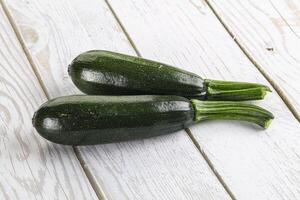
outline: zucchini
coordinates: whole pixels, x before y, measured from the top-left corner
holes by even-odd
[[[254,123],[266,129],[273,118],[273,115],[260,107],[238,102],[230,102],[190,100],[183,97],[175,96],[144,95],[138,96],[100,96],[74,95],[72,96],[58,97],[43,104],[33,116],[33,125],[41,136],[53,142],[66,145],[88,145],[117,142],[129,140],[146,138],[170,133],[184,129],[195,123],[205,120],[218,119],[242,120]]]
[[[165,64],[141,58],[103,50],[93,50],[81,54],[74,59],[68,68],[68,72],[75,85],[84,93],[92,95],[174,95],[183,96],[190,99],[192,98],[202,100],[206,99],[211,100],[230,100],[234,101],[263,99],[267,91],[271,91],[268,87],[260,84],[240,82],[223,81],[204,79],[193,73]]]

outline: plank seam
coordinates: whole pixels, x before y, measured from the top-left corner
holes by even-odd
[[[4,0],[0,0],[0,4],[3,9],[4,12],[7,17],[10,24],[15,34],[30,65],[41,87],[41,88],[45,95],[47,99],[50,99],[50,96],[45,86],[39,73],[38,72],[37,67],[34,62],[22,38],[21,34],[16,25],[11,14],[3,1]],[[88,181],[96,194],[98,199],[101,200],[106,199],[105,195],[103,191],[99,185],[97,189],[95,182],[96,183],[95,179],[90,171],[85,167],[86,165],[80,153],[77,148],[78,147],[72,146],[74,152],[76,157],[78,160],[82,169],[86,176]]]
[[[73,146],[73,149],[81,165],[81,166],[86,174],[90,182],[93,189],[94,189],[97,196],[100,200],[106,200],[107,198],[104,191],[103,192],[102,187],[98,185],[95,177],[88,168],[86,163],[85,163],[83,158],[80,152],[77,147]]]
[[[240,41],[236,38],[234,34],[227,25],[222,19],[219,15],[215,8],[214,8],[210,2],[210,0],[205,0],[205,1],[218,20],[225,29],[229,35],[233,38],[234,41],[237,45],[250,61],[258,70],[264,77],[272,86],[286,105],[296,119],[300,122],[300,115],[297,111],[295,107],[289,99],[285,94],[284,92],[276,82],[268,75],[260,64],[258,64],[248,51],[243,46]]]
[[[133,48],[136,54],[140,57],[141,57],[141,55],[135,44],[129,35],[129,34],[123,25],[116,13],[108,1],[109,0],[104,0],[105,4],[106,3],[110,10],[117,22],[120,26],[122,30],[129,42]]]
[[[203,150],[200,145],[197,141],[196,139],[191,132],[190,129],[185,129],[185,130],[196,147],[199,151],[203,158],[204,158],[208,165],[211,169],[218,180],[224,188],[225,190],[228,194],[233,200],[237,200],[235,196],[231,190],[230,189],[228,185],[227,185],[222,177],[217,171],[213,164],[210,160],[207,155]]]
[[[48,99],[49,99],[49,95],[47,91],[45,86],[41,80],[41,77],[37,71],[37,68],[34,63],[32,57],[31,57],[29,52],[26,47],[24,41],[23,43],[22,37],[18,29],[17,28],[16,24],[14,23],[13,18],[9,12],[7,7],[6,7],[4,2],[2,1],[4,0],[0,0],[0,3],[6,16],[7,16],[9,22],[20,44],[24,52],[26,57],[30,64],[33,71],[37,78],[44,93],[47,98]]]
[[[208,165],[218,180],[230,197],[234,200],[236,200],[236,199],[234,195],[225,182],[217,171],[213,165],[213,164],[209,159],[207,155],[205,154],[200,146],[200,145],[196,140],[189,129],[185,129],[185,131],[192,141]],[[142,57],[141,54],[125,28],[121,21],[112,7],[109,2],[109,0],[104,0],[107,5],[118,23],[126,36],[129,42],[132,46],[134,50],[139,57]]]

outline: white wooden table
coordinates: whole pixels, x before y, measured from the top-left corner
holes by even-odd
[[[277,200],[300,199],[300,18],[300,0],[292,0],[135,0],[0,0],[0,178],[0,199],[161,199],[204,199]],[[90,49],[105,49],[144,57],[175,65],[209,78],[257,82],[269,85],[273,91],[264,101],[254,102],[273,112],[276,118],[267,130],[262,130],[245,123],[221,121],[201,123],[190,128],[170,135],[149,139],[111,144],[82,147],[70,147],[53,144],[41,138],[31,125],[31,117],[40,104],[56,96],[78,93],[67,74],[67,65],[77,54]]]

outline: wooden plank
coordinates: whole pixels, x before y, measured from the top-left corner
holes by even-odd
[[[181,131],[172,135],[143,140],[78,148],[80,155],[84,161],[84,165],[95,181],[95,188],[102,190],[108,199],[230,199],[230,198],[188,136],[185,132]],[[77,92],[67,75],[67,64],[80,52],[94,48],[107,49],[134,54],[133,50],[119,26],[105,3],[97,0],[84,0],[60,1],[50,2],[45,0],[37,1],[27,1],[11,0],[5,2],[18,27],[29,53],[32,57],[39,73],[43,80],[48,92],[51,97]],[[39,38],[34,40],[31,38]]]
[[[97,198],[78,161],[71,147],[65,147],[49,143],[42,139],[33,129],[31,121],[34,112],[40,104],[46,101],[45,96],[17,39],[1,7],[0,8],[0,79],[0,182],[0,199],[85,199],[97,199]]]
[[[221,1],[209,0],[212,6],[238,43],[264,73],[282,95],[281,95],[295,114],[298,120],[300,120],[300,85],[298,79],[300,72],[299,68],[300,64],[300,1],[296,0],[278,0],[274,1],[266,0],[258,0],[236,1],[237,0]]]
[[[247,58],[230,37],[206,4],[202,1],[193,1],[169,0],[161,1],[157,0],[147,1],[127,1],[109,0],[111,6],[130,36],[136,47],[144,57],[161,61],[179,66],[209,78],[234,80],[251,81],[268,84],[264,78]],[[237,199],[300,199],[300,193],[300,143],[299,137],[300,131],[299,123],[293,116],[276,92],[272,92],[264,101],[254,102],[273,112],[276,118],[269,128],[265,131],[249,124],[236,122],[208,122],[194,126],[190,129],[194,138],[199,144],[200,148],[210,161]]]

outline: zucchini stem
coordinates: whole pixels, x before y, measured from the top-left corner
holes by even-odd
[[[198,122],[206,120],[216,120],[220,119],[227,120],[234,120],[245,121],[249,122],[254,123],[266,129],[274,118],[273,114],[266,110],[260,107],[255,105],[237,102],[223,101],[203,101],[192,99],[191,101],[195,111],[195,117],[193,121]]]
[[[205,79],[205,84],[207,89],[206,98],[208,100],[228,100],[232,101],[257,100],[263,99],[268,91],[271,92],[270,88],[267,86],[261,84],[242,82],[226,81]]]

